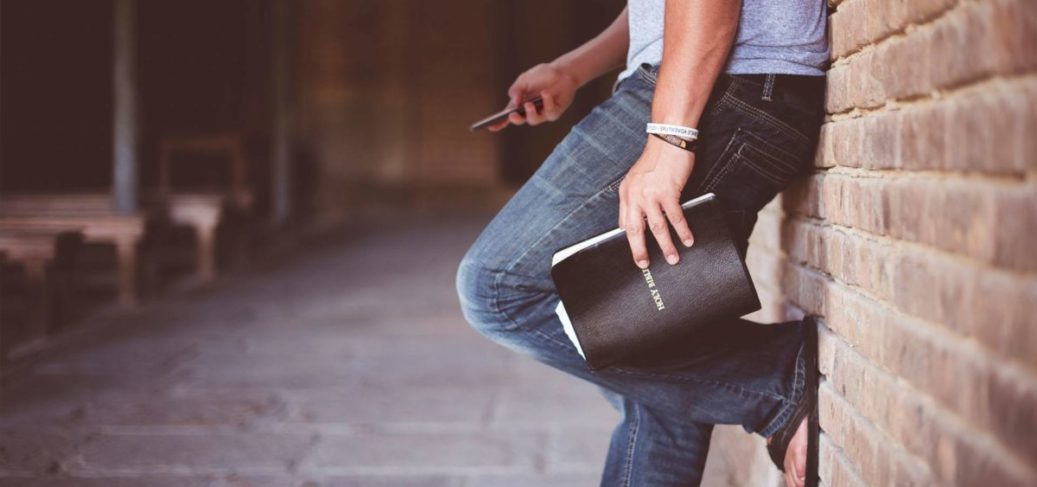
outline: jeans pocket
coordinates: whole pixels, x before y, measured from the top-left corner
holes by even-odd
[[[733,209],[754,213],[760,209],[776,195],[787,187],[797,178],[805,173],[803,158],[749,131],[740,128],[736,131],[721,157],[717,160],[703,184],[703,192],[714,192]]]
[[[638,75],[645,81],[650,84],[654,86],[656,84],[658,72],[658,66],[654,66],[648,63],[641,63],[637,69]]]
[[[747,166],[759,175],[782,189],[803,172],[800,168],[799,159],[794,153],[790,152],[755,135],[751,132],[745,132],[745,140],[739,150],[739,156]]]
[[[602,190],[602,192],[607,193],[613,193],[617,191],[620,184],[621,184],[627,173],[625,172],[607,184]]]

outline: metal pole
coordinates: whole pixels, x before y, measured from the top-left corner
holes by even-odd
[[[138,99],[136,79],[135,18],[135,0],[114,0],[114,61],[113,82],[114,98],[113,137],[113,175],[112,192],[113,208],[119,213],[130,213],[138,210]]]
[[[290,217],[292,210],[292,120],[293,116],[292,75],[292,65],[294,12],[292,2],[288,0],[273,0],[273,47],[272,72],[272,90],[271,151],[272,165],[271,184],[272,218],[274,224],[282,224]]]

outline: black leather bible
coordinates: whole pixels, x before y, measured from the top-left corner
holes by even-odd
[[[570,339],[593,370],[650,354],[665,345],[671,348],[675,340],[695,341],[695,330],[705,324],[737,317],[760,309],[760,302],[745,264],[738,252],[715,194],[710,193],[681,204],[695,238],[692,248],[684,247],[671,227],[671,234],[680,254],[678,265],[668,265],[652,235],[647,235],[650,265],[643,271],[633,262],[625,234],[618,228],[557,251],[553,256],[551,274],[561,299],[556,311]]]

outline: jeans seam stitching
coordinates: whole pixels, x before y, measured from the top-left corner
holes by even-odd
[[[771,182],[778,185],[782,185],[786,183],[786,179],[791,179],[796,176],[792,175],[785,177],[777,175],[772,171],[761,165],[752,162],[751,159],[747,159],[745,163],[752,171]],[[740,158],[744,158],[741,155]]]
[[[798,130],[773,116],[739,99],[733,97],[729,102],[766,122],[768,122],[784,130],[789,130],[796,136],[801,138],[805,141],[810,141],[809,137],[803,134]]]
[[[726,104],[729,97],[729,93],[725,90],[724,94],[720,97],[714,105],[703,117],[712,117],[716,115]]]
[[[609,370],[618,373],[637,377],[662,379],[683,382],[693,382],[720,387],[740,394],[756,396],[787,402],[787,398],[780,395],[767,392],[753,390],[744,388],[740,386],[724,382],[676,375],[634,371],[619,367],[610,367]]]
[[[624,481],[624,485],[627,487],[631,486],[633,458],[636,447],[637,436],[639,432],[639,428],[641,419],[639,408],[636,404],[633,406],[634,418],[634,422],[628,442],[626,464],[625,469],[626,473]]]
[[[513,325],[509,328],[513,330],[519,327],[518,323],[509,315],[501,309],[499,302],[500,298],[500,284],[503,278],[504,272],[502,271],[497,271],[495,276],[493,284],[491,304],[491,308],[494,313],[502,316]]]
[[[547,340],[547,341],[555,344],[564,351],[568,351],[569,347],[564,343],[546,334],[535,328],[528,328],[523,326],[508,313],[499,305],[500,290],[500,284],[503,278],[504,272],[497,272],[497,276],[494,281],[493,292],[493,298],[491,301],[491,308],[493,312],[505,318],[505,320],[512,325],[506,330],[511,331],[522,330],[526,332],[531,332]]]
[[[713,190],[718,183],[734,169],[735,166],[742,163],[741,159],[740,150],[739,150],[732,154],[730,163],[721,168],[718,173],[714,175],[710,182],[704,188],[703,192],[707,193]]]
[[[750,140],[746,143],[748,150],[758,152],[763,157],[786,169],[790,172],[795,173],[801,170],[793,164],[788,163],[785,159],[799,160],[802,158],[759,135],[756,134],[751,131],[745,133]],[[772,152],[785,156],[785,158],[774,156]],[[754,143],[763,146],[762,148],[754,145]]]
[[[805,364],[805,360],[800,361],[806,348],[804,343],[796,357],[796,368],[793,378],[793,385],[792,398],[801,398],[805,391],[805,383],[806,377]],[[789,398],[781,398],[784,406],[774,419],[767,424],[761,431],[765,431],[773,428],[782,426],[788,421],[790,416],[794,413],[797,402]]]
[[[554,225],[546,231],[535,241],[526,248],[525,251],[506,267],[503,272],[510,272],[536,247],[555,231],[570,220],[574,215],[587,207],[588,203],[606,193],[607,187],[599,190],[564,216]],[[499,294],[495,291],[495,297]]]
[[[703,180],[703,193],[707,192],[715,186],[715,181],[719,176],[718,172],[722,172],[725,167],[717,167],[724,162],[725,157],[730,151],[737,140],[740,139],[741,128],[736,128],[735,132],[721,153],[714,166],[711,166],[709,171],[705,176]]]

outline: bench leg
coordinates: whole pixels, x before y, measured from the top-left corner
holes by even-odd
[[[114,243],[116,244],[118,272],[117,281],[117,300],[120,305],[128,307],[136,306],[138,303],[136,294],[137,270],[137,243],[136,239],[119,239]]]
[[[214,278],[216,273],[216,260],[215,251],[216,225],[200,224],[196,226],[197,247],[196,252],[196,271],[201,281],[208,281]]]
[[[27,320],[26,341],[31,341],[43,338],[52,327],[53,314],[51,307],[53,303],[51,285],[48,274],[48,259],[32,258],[24,261],[27,283],[27,297],[29,301],[27,309]]]

